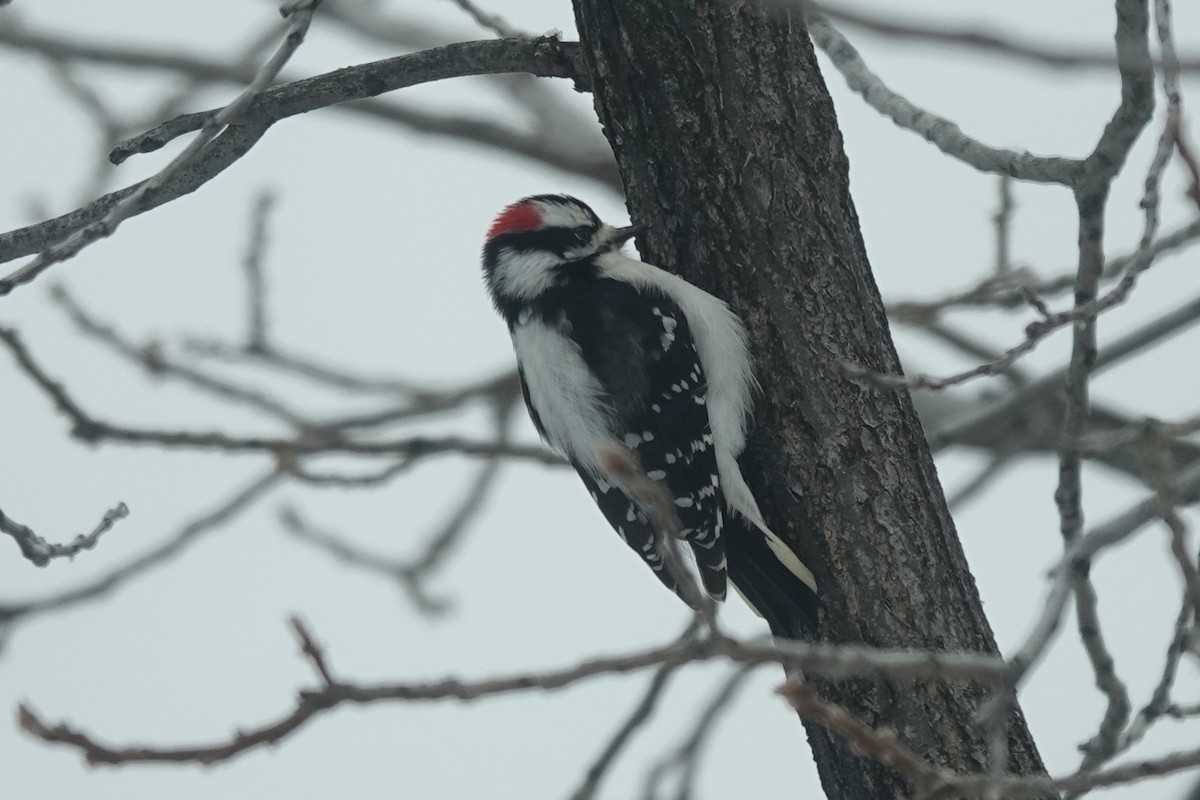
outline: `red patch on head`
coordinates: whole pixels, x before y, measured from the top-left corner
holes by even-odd
[[[542,218],[538,209],[531,203],[522,202],[507,206],[494,220],[487,234],[487,239],[490,240],[502,234],[515,232],[536,230],[542,226]]]

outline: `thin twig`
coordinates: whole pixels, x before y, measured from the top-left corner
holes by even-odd
[[[501,38],[508,38],[529,37],[530,35],[510,26],[505,20],[498,15],[484,11],[471,0],[450,0],[466,13],[480,26],[494,33]]]
[[[246,348],[254,352],[263,352],[267,351],[266,289],[263,262],[266,245],[268,217],[276,202],[274,194],[268,190],[263,190],[257,196],[252,211],[252,225],[250,238],[243,263],[247,282],[248,322],[248,330]]]
[[[1161,66],[1166,60],[1122,62],[1122,55],[1108,51],[1075,49],[1063,42],[1044,46],[986,29],[971,27],[946,28],[924,20],[910,21],[877,13],[868,13],[847,5],[820,3],[813,0],[779,0],[797,3],[840,23],[885,37],[890,41],[911,41],[967,50],[972,56],[982,53],[1056,69],[1097,70],[1110,70],[1114,67],[1140,67]],[[1186,71],[1200,71],[1200,59],[1193,58],[1181,64]]]
[[[326,686],[331,687],[338,683],[333,677],[323,650],[316,643],[314,638],[298,615],[293,614],[288,617],[289,624],[298,638],[302,652],[310,661]]]
[[[968,136],[953,122],[917,107],[891,89],[869,69],[855,48],[826,20],[818,14],[810,14],[808,20],[809,34],[842,75],[850,89],[862,96],[866,103],[900,127],[914,132],[931,142],[945,154],[981,171],[1009,175],[1015,178],[1034,182],[1072,185],[1081,169],[1082,163],[1070,158],[1034,156],[1028,153],[987,146]]]
[[[18,709],[21,728],[45,742],[66,744],[80,751],[89,763],[177,762],[209,764],[228,760],[260,746],[277,744],[307,723],[313,717],[343,704],[367,704],[392,701],[408,702],[450,700],[470,701],[493,696],[532,691],[554,691],[600,676],[624,674],[650,668],[720,659],[748,666],[765,663],[780,663],[813,674],[835,677],[886,675],[894,679],[922,676],[951,681],[968,677],[997,680],[1006,673],[998,658],[971,652],[941,654],[919,651],[889,651],[857,646],[792,642],[746,643],[720,636],[703,639],[678,639],[665,645],[618,655],[589,659],[566,668],[522,673],[472,681],[452,678],[422,683],[356,684],[324,679],[330,674],[327,667],[322,671],[323,686],[300,692],[295,708],[275,721],[239,731],[229,738],[212,744],[178,747],[112,746],[68,724],[48,725],[25,703]]]
[[[76,300],[62,284],[52,285],[50,296],[81,333],[102,344],[145,371],[149,376],[159,378],[170,377],[220,399],[260,411],[301,430],[314,429],[315,424],[263,392],[239,386],[172,359],[155,343],[139,346],[126,339],[113,327],[97,319]]]
[[[372,441],[352,440],[328,433],[317,432],[292,439],[257,436],[240,437],[217,431],[196,432],[131,428],[96,419],[85,412],[60,384],[51,379],[32,358],[16,331],[0,327],[0,340],[13,354],[19,367],[53,402],[57,410],[66,415],[72,423],[72,435],[89,443],[103,442],[250,453],[269,453],[280,459],[315,453],[336,453],[401,456],[410,459],[442,453],[454,453],[484,458],[500,455],[556,466],[565,464],[562,458],[539,445],[532,446],[471,440],[456,436],[436,437],[414,437],[392,440]]]
[[[0,605],[0,620],[10,623],[29,618],[37,614],[55,611],[95,600],[125,585],[135,578],[182,552],[187,546],[203,535],[222,526],[249,508],[279,483],[281,477],[274,469],[246,484],[232,496],[207,512],[185,524],[170,537],[142,555],[107,573],[78,587],[44,598]]]
[[[292,20],[284,39],[272,57],[265,62],[242,93],[205,122],[193,140],[165,167],[116,203],[98,220],[90,223],[45,250],[31,262],[0,280],[0,296],[6,295],[19,286],[30,282],[51,266],[74,256],[93,242],[110,235],[127,219],[140,211],[146,198],[162,189],[194,162],[225,128],[238,120],[242,113],[275,79],[279,72],[303,41],[311,20],[320,0],[302,0],[284,5]]]
[[[571,796],[571,800],[589,800],[595,796],[601,782],[626,746],[651,717],[670,679],[682,665],[670,663],[661,665],[655,672],[642,697],[585,773],[582,783]],[[679,637],[680,642],[686,641],[695,636],[699,629],[694,619]]]
[[[1040,279],[1024,268],[1013,270],[1002,276],[991,274],[973,286],[934,300],[914,300],[888,303],[888,315],[901,321],[919,324],[955,309],[982,307],[1021,308],[1027,303],[1022,293],[1025,288],[1042,297],[1059,294],[1072,289],[1075,275],[1062,273],[1050,278]],[[1200,236],[1200,220],[1187,223],[1176,229],[1155,239],[1147,249],[1140,246],[1130,253],[1107,260],[1101,275],[1105,281],[1118,278],[1126,272],[1135,258],[1147,258],[1151,264],[1159,258],[1173,253],[1195,242]]]
[[[0,509],[0,531],[11,535],[15,540],[24,558],[39,567],[47,566],[53,559],[60,558],[72,559],[82,551],[94,548],[102,535],[112,529],[117,521],[128,516],[129,508],[122,502],[105,513],[100,521],[90,533],[77,535],[72,541],[66,544],[54,544],[37,535],[32,529],[19,523],[7,516]]]
[[[713,733],[718,716],[729,708],[737,693],[752,673],[754,666],[743,666],[731,673],[721,684],[710,700],[705,704],[699,716],[691,726],[691,732],[681,743],[648,771],[644,789],[644,800],[654,800],[659,797],[658,789],[670,771],[676,771],[679,777],[674,800],[687,800],[694,797],[695,782],[702,760],[703,749]]]
[[[136,195],[142,199],[128,209],[127,216],[143,213],[198,188],[246,153],[272,124],[286,117],[423,83],[468,75],[526,72],[547,77],[571,77],[579,84],[585,74],[579,65],[579,45],[549,40],[515,40],[510,39],[457,44],[359,65],[268,89],[260,94],[243,120],[215,137],[200,163],[148,194],[143,183],[117,190],[87,205],[56,218],[0,234],[0,263],[44,250],[102,222],[117,207]],[[122,153],[153,151],[179,136],[200,129],[217,117],[221,111],[209,111],[167,123],[117,147],[117,160]],[[15,288],[11,277],[0,281],[0,297]]]
[[[994,270],[997,276],[1010,272],[1012,268],[1010,250],[1011,225],[1014,206],[1012,198],[1011,177],[1005,174],[998,176],[999,205],[993,218],[996,234],[996,258]]]

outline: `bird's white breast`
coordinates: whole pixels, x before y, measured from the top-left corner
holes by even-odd
[[[564,327],[567,323],[549,324],[538,318],[533,317],[517,322],[512,332],[516,355],[523,372],[530,403],[537,414],[550,444],[596,476],[602,475],[598,445],[613,438],[612,411],[603,400],[604,392],[597,378],[588,368],[577,345],[566,334]]]

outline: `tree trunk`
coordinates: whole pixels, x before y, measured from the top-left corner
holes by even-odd
[[[881,300],[869,267],[848,185],[848,166],[833,109],[800,13],[782,6],[723,0],[574,0],[597,110],[617,157],[633,219],[650,227],[638,244],[646,258],[725,298],[749,325],[763,390],[744,470],[768,520],[816,572],[823,601],[821,638],[890,647],[996,652],[996,647],[962,552],[922,430],[907,393],[870,389],[842,376],[838,362],[853,362],[884,373],[900,371]],[[971,685],[856,681],[819,684],[820,693],[871,725],[892,727],[915,750],[939,764],[965,773],[987,770],[986,746],[971,723],[983,691]],[[909,786],[886,767],[859,758],[820,726],[806,726],[826,795],[841,800],[906,796]],[[1016,713],[1009,727],[1010,771],[1041,773],[1041,762],[1022,716]]]

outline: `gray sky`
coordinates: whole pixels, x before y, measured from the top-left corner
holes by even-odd
[[[465,489],[477,465],[450,456],[430,461],[382,490],[280,488],[235,523],[199,540],[180,557],[105,598],[19,626],[0,658],[0,719],[24,699],[51,720],[68,719],[110,742],[205,743],[281,715],[312,678],[284,622],[295,611],[311,623],[340,675],[359,680],[476,677],[573,663],[584,656],[661,642],[680,631],[687,615],[621,545],[570,473],[523,465],[508,467],[466,545],[434,583],[455,601],[454,614],[433,624],[416,613],[392,584],[340,566],[282,534],[274,512],[285,501],[365,547],[397,554],[413,553]],[[507,157],[327,111],[280,122],[248,156],[193,195],[147,214],[0,304],[4,324],[18,327],[35,356],[98,417],[164,427],[279,432],[271,421],[231,410],[174,384],[153,384],[77,333],[48,300],[48,288],[61,280],[98,315],[139,339],[205,334],[233,340],[244,331],[240,265],[254,192],[268,186],[279,194],[267,260],[273,333],[281,343],[349,367],[446,384],[509,367],[512,349],[479,281],[478,250],[489,219],[507,202],[537,191],[576,193],[614,224],[628,219],[620,199],[597,185]],[[0,723],[0,797],[193,798],[269,796],[564,797],[635,702],[648,676],[595,680],[552,696],[524,695],[471,704],[380,705],[325,715],[279,747],[206,770],[176,766],[87,769],[73,751],[41,745]],[[49,538],[68,539],[121,499],[133,512],[90,553],[39,571],[0,543],[0,601],[44,596],[86,582],[146,550],[271,466],[266,458],[82,445],[4,355],[0,355],[0,507]],[[972,283],[992,264],[995,178],[977,174],[869,110],[822,60],[845,135],[855,200],[878,283],[887,299],[931,298]],[[847,30],[873,69],[896,90],[992,145],[1074,156],[1088,153],[1118,98],[1116,75],[1049,70],[925,45],[903,45]],[[96,158],[96,133],[35,59],[0,49],[0,229],[73,208]],[[957,516],[961,536],[1001,647],[1020,642],[1043,604],[1046,571],[1059,553],[1052,459],[1028,459]],[[143,1],[18,0],[0,13],[58,31],[221,56],[230,53],[277,14],[272,2],[210,0],[201,6]],[[818,783],[796,719],[772,693],[779,673],[764,668],[744,689],[707,751],[701,797],[816,797]],[[1181,588],[1161,531],[1153,530],[1101,560],[1095,571],[1106,633],[1137,707],[1157,680]],[[1025,713],[1052,773],[1071,771],[1104,709],[1073,631],[1059,641],[1021,696]],[[1087,0],[953,4],[924,0],[905,4],[915,17],[979,23],[1045,42],[1108,47],[1113,9]],[[1194,330],[1095,381],[1095,397],[1134,414],[1178,418],[1197,412]],[[1015,185],[1014,261],[1049,275],[1071,267],[1075,256],[1074,203],[1062,188]],[[655,719],[605,786],[602,797],[638,795],[644,770],[679,739],[727,669],[703,666],[677,679]],[[1200,290],[1195,251],[1155,265],[1129,305],[1101,318],[1103,343]],[[1161,120],[1157,116],[1110,203],[1108,252],[1126,252],[1140,235],[1139,190]],[[317,23],[288,71],[302,76],[392,54]],[[460,80],[406,90],[404,100],[461,112],[502,107],[480,81]],[[1092,523],[1144,497],[1144,489],[1103,468],[1086,469],[1085,508]],[[575,36],[568,0],[514,0],[494,7],[520,28]],[[163,82],[89,69],[87,79],[120,108],[139,108]],[[966,366],[911,331],[896,331],[909,367],[939,373]],[[1164,722],[1132,754],[1140,757],[1196,745],[1200,726]],[[967,320],[974,333],[1003,348],[1017,342],[1029,317],[992,315]],[[1175,21],[1181,52],[1200,54],[1200,7],[1179,2]],[[1172,169],[1165,180],[1164,230],[1187,219],[1181,173]],[[1063,363],[1070,336],[1059,332],[1024,362],[1035,374]],[[981,462],[972,454],[948,453],[938,463],[947,489],[965,482]],[[125,185],[166,164],[172,148],[117,167],[114,185]],[[1187,781],[1179,778],[1112,792],[1110,797],[1177,797]],[[288,402],[320,411],[335,399],[288,383]],[[732,601],[723,614],[739,632],[763,629],[744,607]],[[429,18],[472,31],[451,3],[429,2]],[[484,435],[484,414],[470,414],[433,428]],[[1184,700],[1200,696],[1194,665],[1185,661],[1176,692]],[[563,83],[561,94],[584,110],[591,102]],[[213,106],[234,96],[225,89],[205,95]],[[1200,103],[1200,84],[1192,78],[1185,97]],[[522,413],[518,435],[536,440]]]

